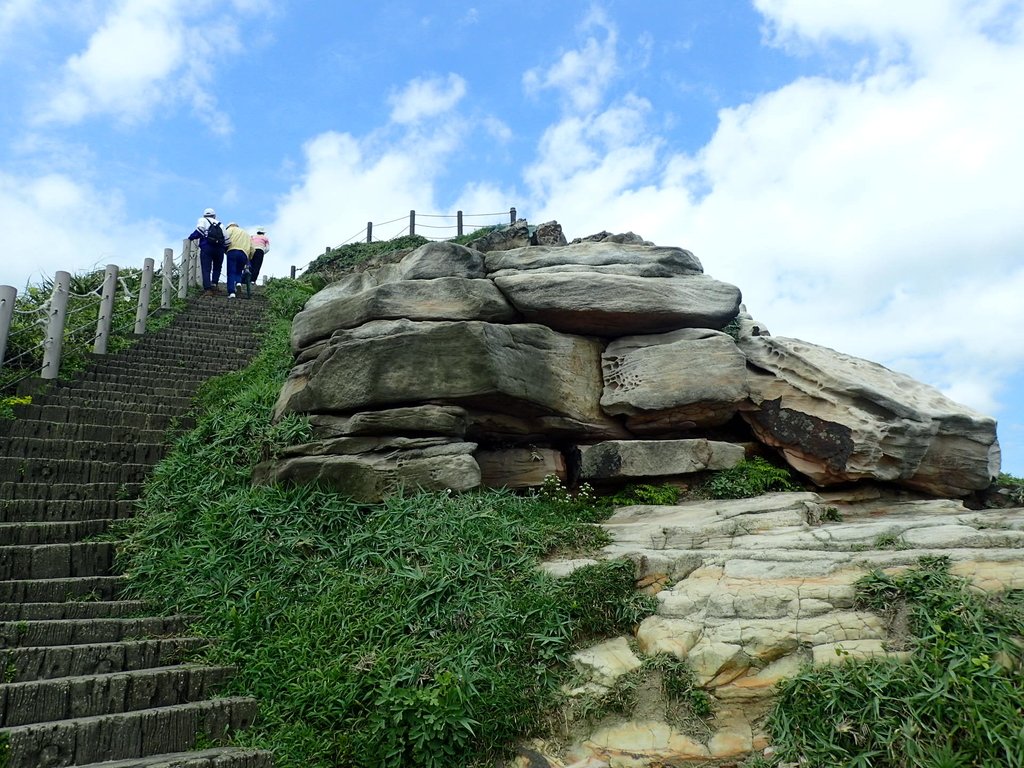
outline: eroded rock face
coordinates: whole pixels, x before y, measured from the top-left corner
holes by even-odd
[[[953,403],[935,390],[874,364],[796,340],[774,337],[740,305],[740,289],[705,274],[701,262],[684,248],[656,246],[634,234],[599,233],[567,245],[557,221],[534,228],[522,221],[476,240],[471,248],[442,242],[388,255],[325,288],[294,318],[292,340],[296,363],[278,399],[275,416],[297,413],[311,417],[318,438],[447,438],[474,442],[486,485],[538,486],[546,473],[615,484],[643,478],[681,478],[734,465],[747,449],[775,453],[818,486],[878,480],[941,496],[964,496],[987,487],[1000,466],[994,421]],[[317,460],[333,464],[333,475],[352,463],[329,452],[288,458],[287,476],[313,476]]]
[[[999,452],[994,421],[948,399],[937,390],[877,364],[794,339],[762,336],[741,339],[740,348],[752,367],[747,381],[751,405],[742,412],[758,440],[781,451],[790,465],[822,486],[867,479],[895,482],[942,496],[959,496],[988,487],[998,471]]]

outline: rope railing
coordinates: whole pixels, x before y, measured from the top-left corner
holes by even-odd
[[[194,275],[198,276],[198,260],[190,241],[185,240],[179,257],[175,258],[172,248],[165,249],[162,267],[156,270],[154,258],[145,259],[142,268],[122,271],[117,265],[108,265],[102,274],[98,270],[73,278],[67,271],[58,271],[52,280],[45,280],[42,286],[29,286],[21,297],[13,286],[0,285],[0,392],[10,391],[27,379],[37,376],[44,380],[57,378],[62,365],[70,359],[84,360],[87,353],[106,354],[111,336],[121,334],[144,335],[149,317],[156,311],[171,309],[177,283],[177,299],[187,298]],[[159,280],[159,290],[153,290],[155,280]]]
[[[466,214],[461,210],[453,214],[417,214],[415,210],[410,211],[408,217],[402,216],[382,222],[368,222],[365,227],[342,242],[338,247],[349,245],[364,237],[366,243],[379,242],[395,239],[404,235],[417,235],[417,218],[435,218],[454,219],[456,223],[449,225],[434,225],[419,223],[419,227],[428,229],[455,230],[455,237],[463,237],[466,233],[464,219],[471,218],[485,218],[501,216],[509,216],[509,224],[514,224],[517,219],[517,208],[513,207],[506,211]],[[400,231],[385,238],[375,238],[374,227],[385,227],[401,221],[408,221]],[[294,279],[309,268],[292,265],[290,275]],[[446,240],[451,238],[447,236],[439,237],[425,237],[429,240]],[[470,233],[487,225],[482,225],[471,227]],[[328,246],[325,252],[329,253],[333,248]]]

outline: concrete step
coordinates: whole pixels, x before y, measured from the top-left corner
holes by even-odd
[[[125,443],[127,442],[156,443],[165,442],[168,430],[164,427],[148,430],[139,428],[129,429],[123,426],[76,424],[39,420],[11,419],[0,421],[0,435],[7,439],[23,437],[27,438],[95,442]],[[183,428],[190,428],[194,422],[186,417],[178,421]]]
[[[0,546],[54,544],[79,542],[85,539],[105,534],[113,521],[108,518],[74,522],[28,522],[0,523]]]
[[[18,437],[0,438],[0,456],[28,458],[73,458],[89,461],[113,461],[132,464],[156,464],[166,452],[167,446],[163,441],[151,443],[50,440],[38,438]]]
[[[180,705],[210,698],[230,680],[235,671],[232,667],[182,664],[134,671],[90,675],[6,684],[0,684],[0,727],[7,727]]]
[[[35,405],[58,405],[68,407],[102,408],[137,411],[149,411],[151,406],[156,404],[179,411],[187,410],[193,404],[190,396],[173,396],[155,397],[138,393],[92,392],[85,390],[78,391],[61,389],[32,397]]]
[[[124,588],[127,580],[122,576],[98,576],[71,578],[45,579],[29,579],[0,581],[0,601],[12,603],[26,602],[24,603],[66,602],[96,600],[107,601],[116,599]]]
[[[182,616],[165,617],[126,618],[0,622],[0,648],[85,644],[115,642],[123,640],[168,637],[184,633],[186,618]]]
[[[108,618],[128,618],[145,616],[148,612],[145,601],[131,600],[117,601],[84,601],[0,603],[0,621],[13,621]]]
[[[171,418],[181,413],[176,409],[164,408],[158,405],[144,411],[136,411],[74,406],[40,405],[30,404],[14,406],[16,420],[32,420],[62,423],[87,424],[127,427],[133,429],[165,431],[170,424]]]
[[[120,501],[140,498],[143,486],[141,483],[121,483],[115,482],[82,484],[57,482],[48,483],[0,482],[0,499],[71,500],[76,501],[83,500],[101,500]]]
[[[46,483],[50,482],[69,483],[142,483],[152,470],[152,465],[147,464],[122,463],[114,461],[94,461],[77,459],[39,458],[20,458],[0,455],[0,476],[8,477],[26,483]]]
[[[133,640],[119,642],[54,646],[41,646],[0,650],[0,682],[11,683],[56,678],[129,671],[177,664],[192,658],[209,645],[209,640],[192,637],[173,637],[161,639]]]
[[[0,546],[0,581],[67,578],[112,575],[116,546],[114,542],[76,542],[78,543]]]
[[[94,499],[88,500],[4,499],[0,495],[0,523],[64,523],[87,522],[92,520],[115,519],[124,519],[135,515],[134,500],[117,501]],[[31,542],[4,541],[0,538],[0,543],[29,543]]]
[[[8,750],[6,768],[54,768],[186,751],[192,749],[200,738],[204,743],[222,743],[230,732],[249,727],[257,715],[257,703],[251,698],[236,697],[184,704],[175,706],[20,726],[0,729],[0,743],[6,741]]]
[[[224,747],[188,752],[158,755],[142,758],[90,764],[78,768],[270,768],[274,765],[272,752],[250,748]]]

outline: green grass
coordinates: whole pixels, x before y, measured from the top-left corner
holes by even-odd
[[[886,768],[1018,767],[1024,764],[1022,649],[1024,633],[1024,594],[1018,591],[995,597],[981,595],[949,572],[949,562],[942,558],[923,558],[917,567],[893,577],[876,571],[858,581],[858,605],[894,620],[901,616],[909,631],[910,659],[904,662],[890,659],[854,662],[809,669],[782,684],[770,721],[770,729],[777,748],[776,764]]]
[[[730,499],[749,498],[773,491],[797,491],[802,490],[786,468],[773,465],[761,457],[742,460],[736,467],[713,473],[706,483],[696,490],[697,495],[712,499]]]
[[[257,728],[237,735],[238,742],[273,748],[278,766],[440,766],[488,764],[520,736],[543,729],[569,675],[569,656],[580,643],[609,634],[627,632],[653,609],[653,600],[633,590],[633,565],[620,560],[583,569],[559,581],[536,568],[542,556],[592,548],[606,541],[594,523],[608,512],[570,494],[526,495],[494,491],[464,494],[426,493],[365,506],[318,488],[252,487],[251,466],[288,444],[306,439],[309,427],[297,416],[272,425],[268,417],[290,364],[287,319],[272,322],[259,360],[250,369],[213,380],[199,394],[203,411],[194,430],[182,436],[148,483],[140,515],[129,523],[120,562],[130,576],[131,593],[167,610],[198,616],[193,630],[218,640],[207,655],[210,661],[239,667],[231,692],[258,696],[262,706]],[[273,306],[277,291],[296,297],[296,281],[276,281],[267,288]]]

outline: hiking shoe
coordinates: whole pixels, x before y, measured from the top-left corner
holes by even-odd
[[[234,293],[230,293],[227,298],[232,299],[236,298],[236,294]]]

